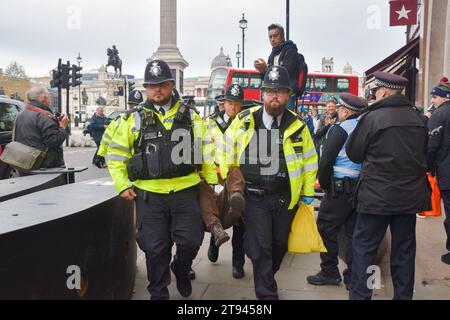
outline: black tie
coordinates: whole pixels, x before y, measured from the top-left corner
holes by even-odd
[[[278,124],[276,116],[275,118],[274,116],[273,121],[271,127],[271,129],[279,129],[279,125]]]
[[[164,116],[165,116],[165,111],[163,107],[160,107],[160,111],[159,109],[161,115]]]

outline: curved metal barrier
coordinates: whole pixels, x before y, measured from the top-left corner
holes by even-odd
[[[41,174],[43,175],[30,176],[26,176],[15,178],[10,179],[0,180],[0,202],[2,202],[35,192],[60,186],[65,184],[65,180],[63,174]]]
[[[134,202],[127,202],[118,197],[111,180],[107,178],[62,186],[51,190],[45,190],[0,203],[0,299],[128,299],[132,296],[136,267],[136,252],[134,210]]]

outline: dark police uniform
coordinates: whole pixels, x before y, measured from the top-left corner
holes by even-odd
[[[287,244],[291,226],[300,197],[307,201],[314,196],[314,187],[317,170],[317,156],[312,138],[306,126],[293,112],[286,110],[279,117],[272,117],[265,111],[265,107],[254,107],[239,114],[227,130],[224,138],[228,150],[233,152],[226,152],[227,159],[225,167],[221,166],[222,176],[227,177],[227,171],[230,167],[239,166],[246,180],[246,206],[244,212],[245,233],[244,245],[247,256],[252,260],[256,296],[260,299],[278,299],[277,285],[274,276],[279,269],[282,261],[287,251]],[[263,89],[290,89],[289,73],[283,66],[272,66],[268,70],[264,79]],[[270,124],[264,124],[264,119],[270,118]],[[276,163],[275,168],[269,168]]]
[[[446,217],[444,224],[447,236],[446,249],[450,252],[450,101],[446,101],[433,112],[428,125],[430,142],[429,142],[427,159],[428,165],[428,171],[436,175],[439,186],[444,203]],[[443,84],[433,89],[432,94],[442,97],[450,99],[450,87]],[[441,257],[444,263],[450,264],[450,253],[449,253]]]
[[[171,280],[170,269],[174,272],[177,282],[177,289],[183,297],[191,296],[192,288],[188,272],[203,240],[203,228],[198,201],[198,186],[201,180],[195,162],[196,157],[193,153],[189,160],[184,153],[181,163],[172,158],[172,153],[181,154],[175,150],[181,139],[190,141],[190,153],[201,147],[202,123],[198,115],[172,96],[171,103],[167,112],[162,108],[158,108],[149,100],[120,123],[108,147],[108,168],[119,193],[134,187],[137,193],[136,202],[136,215],[137,241],[141,249],[145,252],[149,284],[148,289],[152,299],[169,299],[168,286]],[[151,84],[158,84],[173,80],[169,66],[163,60],[153,60],[146,66],[144,86]],[[178,246],[173,262],[169,265],[172,255],[172,248],[174,243]],[[183,136],[177,141],[173,141],[175,130]],[[201,144],[195,144],[198,139]]]
[[[421,116],[413,109],[410,101],[404,95],[391,95],[369,106],[369,111],[362,116],[356,128],[348,140],[346,149],[349,159],[356,163],[362,163],[362,170],[356,187],[357,207],[357,220],[354,232],[352,278],[350,289],[350,299],[371,299],[372,291],[367,285],[368,267],[372,266],[376,253],[389,225],[392,235],[391,258],[391,269],[394,288],[394,299],[412,299],[414,284],[416,241],[415,234],[416,214],[427,208],[430,197],[428,180],[426,174],[426,155],[427,131]],[[408,82],[407,78],[382,72],[374,73],[376,86],[397,90],[403,89]]]
[[[320,205],[317,222],[319,231],[328,252],[320,254],[321,260],[321,271],[316,275],[307,277],[308,283],[315,285],[337,285],[342,281],[338,267],[338,254],[339,250],[338,235],[343,226],[345,230],[346,240],[346,263],[348,267],[344,272],[344,282],[347,288],[350,283],[352,262],[352,243],[353,231],[356,219],[356,212],[352,202],[353,191],[361,170],[361,165],[355,163],[348,159],[345,149],[347,139],[356,127],[359,114],[369,106],[366,101],[356,96],[349,94],[341,94],[338,106],[356,112],[342,122],[332,126],[329,130],[322,148],[322,153],[319,164],[318,177],[321,188],[325,190],[325,195]]]

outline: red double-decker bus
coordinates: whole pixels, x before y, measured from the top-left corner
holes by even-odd
[[[259,71],[254,70],[250,70],[225,67],[219,67],[212,70],[207,92],[207,97],[205,103],[205,116],[207,116],[213,112],[216,105],[215,97],[224,93],[226,89],[232,84],[238,84],[243,88],[244,94],[244,99],[247,101],[261,101],[261,88],[262,82]]]
[[[259,71],[253,70],[249,70],[226,67],[218,67],[212,71],[208,87],[207,96],[205,104],[205,117],[213,112],[216,105],[215,97],[221,94],[224,94],[225,90],[229,85],[237,83],[244,89],[244,99],[249,102],[262,100],[261,88],[262,82]],[[299,97],[299,105],[304,104],[307,108],[313,106],[324,106],[327,100],[333,97],[338,98],[339,94],[344,93],[359,94],[359,80],[358,75],[323,73],[308,73],[307,81],[304,97]]]
[[[308,73],[307,83],[306,84],[304,97],[300,98],[299,105],[303,102],[305,106],[324,106],[327,101],[332,97],[338,98],[340,93],[350,93],[355,95],[359,95],[359,77],[356,75],[324,73]]]

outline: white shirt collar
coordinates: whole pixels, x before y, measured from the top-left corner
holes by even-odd
[[[230,118],[227,114],[226,111],[223,116],[223,119],[226,124]]]
[[[170,99],[170,101],[165,105],[156,105],[155,103],[155,108],[159,113],[161,107],[162,108],[163,108],[165,112],[166,115],[167,113],[171,108],[172,104],[172,99]]]
[[[272,124],[273,120],[273,116],[269,115],[263,106],[263,114],[262,116],[264,125],[267,129],[271,129]],[[280,126],[282,119],[284,113],[283,113],[277,117],[278,126]]]

